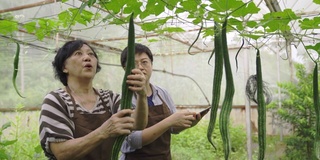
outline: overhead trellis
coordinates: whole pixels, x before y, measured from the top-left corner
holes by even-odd
[[[159,50],[155,48],[157,54],[186,54],[186,50],[182,52],[181,48],[187,48],[192,44],[203,23],[203,27],[199,41],[194,44],[190,52],[194,54],[206,52],[210,52],[214,46],[210,42],[213,36],[212,28],[215,15],[214,5],[209,2],[193,1],[177,1],[167,2],[162,0],[156,1],[141,1],[136,0],[128,2],[111,0],[110,1],[88,0],[90,1],[70,0],[33,0],[21,2],[8,0],[3,2],[0,8],[0,13],[3,20],[0,24],[0,33],[3,35],[8,35],[19,32],[34,35],[34,39],[23,39],[26,43],[37,44],[37,39],[43,40],[48,38],[63,41],[70,39],[79,38],[87,40],[93,43],[96,47],[101,48],[107,51],[118,53],[125,45],[127,39],[128,19],[128,15],[133,11],[137,13],[135,21],[137,30],[137,41],[160,43],[164,39],[169,39],[176,42],[172,44],[173,51]],[[279,12],[277,16],[278,20],[285,19],[292,22],[310,19],[319,15],[319,6],[316,1],[309,0],[302,3],[297,0],[291,1],[286,1],[266,0],[258,0],[250,1],[246,0],[245,2],[250,2],[246,8],[238,12],[235,18],[232,18],[229,23],[244,34],[249,32],[251,38],[267,37],[271,39],[271,33],[281,31],[286,24],[282,26],[278,26],[277,20],[271,21],[269,20],[275,17],[267,17],[269,12]],[[300,25],[290,23],[291,27],[296,31],[295,35],[298,34],[307,35],[300,29]],[[287,11],[283,11],[287,8],[291,9],[294,14],[301,17],[295,21],[286,18],[293,16]],[[222,3],[237,4],[232,2],[236,0],[220,0],[216,2]],[[229,44],[229,48],[233,49],[240,48],[236,42],[235,44]],[[248,32],[244,32],[242,22],[245,22],[249,28]],[[252,31],[253,28],[261,26],[262,31]],[[303,25],[311,25],[310,21],[304,21]],[[311,24],[316,27],[318,23],[314,18],[315,23]],[[16,35],[12,35],[12,38],[20,39]],[[181,47],[174,50],[175,46],[183,46]],[[271,31],[263,31],[264,27]],[[275,9],[282,8],[280,12]],[[265,43],[262,39],[258,42]],[[251,12],[256,9],[258,12]],[[316,36],[315,32],[311,35]]]
[[[227,51],[233,48],[241,48],[237,43],[233,44],[227,40],[227,33],[243,38],[246,43],[257,49],[257,98],[259,113],[259,159],[264,159],[265,141],[265,104],[262,87],[262,69],[259,49],[272,39],[279,38],[284,40],[289,60],[291,60],[290,45],[302,45],[310,58],[314,63],[314,73],[318,72],[319,54],[319,34],[320,24],[319,9],[320,0],[306,0],[302,1],[296,0],[245,0],[241,1],[237,0],[198,1],[192,0],[159,0],[147,1],[133,0],[129,1],[123,0],[110,0],[106,1],[92,0],[83,1],[51,0],[27,2],[29,4],[21,4],[17,1],[7,1],[0,7],[0,36],[11,40],[10,43],[16,43],[34,45],[47,39],[52,39],[59,43],[69,39],[85,39],[97,47],[105,49],[109,52],[119,53],[126,44],[127,40],[127,32],[130,13],[135,12],[134,22],[136,26],[136,41],[151,42],[159,48],[150,48],[159,55],[169,54],[195,54],[205,52],[212,52],[222,60],[214,64],[219,72],[215,72],[213,84],[213,96],[220,97],[220,89],[217,82],[221,81],[221,77],[215,77],[222,74],[222,63],[224,63],[228,82],[224,96],[220,118],[222,124],[220,129],[224,143],[225,159],[229,158],[230,143],[228,135],[228,123],[233,94],[233,82],[229,64]],[[314,90],[314,106],[317,114],[315,154],[319,155],[320,120],[318,91]],[[208,135],[208,140],[213,144],[211,135],[214,125],[217,110],[220,104],[219,99],[213,97],[211,114]],[[172,41],[170,52],[163,47],[159,51],[163,39]],[[32,38],[26,39],[18,35],[22,33],[34,36]],[[318,77],[314,74],[314,88],[317,88]]]

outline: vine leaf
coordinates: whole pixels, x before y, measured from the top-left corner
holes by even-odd
[[[140,18],[144,19],[145,18],[151,15],[159,16],[160,14],[165,12],[165,10],[166,4],[162,2],[158,1],[149,0],[144,11],[141,13]],[[137,14],[136,12],[135,14]]]
[[[127,0],[113,0],[109,1],[99,1],[99,5],[100,5],[105,9],[113,13],[114,14],[118,14],[123,8],[126,5],[127,1]]]
[[[157,21],[147,22],[143,23],[141,26],[141,28],[145,31],[153,31],[157,29],[158,27],[163,25],[171,18],[173,17],[166,17],[166,18],[155,20]]]
[[[66,27],[73,26],[77,23],[79,23],[83,25],[87,26],[87,24],[91,22],[95,14],[87,10],[84,10],[85,4],[84,4],[79,8],[69,8],[69,9],[62,12],[58,14],[59,21],[62,22],[63,27]]]
[[[143,4],[142,2],[134,1],[126,1],[127,4],[125,5],[123,9],[123,13],[126,14],[135,13],[135,15],[137,15],[141,13],[142,12],[140,8],[140,7],[144,5]]]
[[[163,29],[158,31],[158,33],[162,34],[166,32],[170,33],[174,33],[185,32],[185,30],[183,28],[179,27],[166,27]]]
[[[301,29],[320,29],[320,17],[314,17],[314,19],[310,19],[306,18],[300,21],[299,20],[300,24]]]
[[[318,43],[313,46],[311,45],[305,46],[306,49],[310,49],[315,50],[318,54],[320,57],[320,42]]]
[[[253,38],[251,39],[257,40],[264,35],[252,34],[241,34],[241,36],[246,37]]]
[[[232,13],[232,16],[239,17],[245,17],[245,15],[254,14],[258,13],[261,9],[256,6],[253,2],[248,3],[245,7],[243,7]]]
[[[26,32],[30,33],[35,32],[37,27],[36,26],[37,23],[33,21],[34,22],[29,22],[22,26],[28,31]]]
[[[218,1],[213,1],[211,5],[209,6],[212,7],[214,9],[216,9],[214,10],[218,12],[225,13],[227,11],[233,10],[238,8],[238,7],[243,5],[245,3],[241,1],[232,1],[232,3],[227,0],[220,0]]]
[[[199,3],[193,0],[188,0],[184,2],[181,2],[181,4],[182,8],[191,12],[197,12],[198,10],[197,6],[198,4]]]
[[[299,19],[300,17],[295,14],[291,9],[285,9],[284,11],[280,12],[274,12],[266,14],[262,17],[265,18],[261,21],[261,25],[265,28],[266,28],[268,32],[274,32],[279,30],[282,31],[290,31],[291,29],[292,28],[288,25],[290,21]]]
[[[14,32],[18,30],[18,24],[16,22],[9,20],[0,20],[0,33],[5,35],[12,34],[10,33]]]
[[[88,7],[89,7],[93,6],[96,2],[96,0],[89,0],[88,3]]]
[[[46,36],[50,36],[52,34],[51,30],[52,31],[57,28],[58,28],[58,25],[56,21],[51,19],[47,19],[41,18],[38,20],[38,23],[39,27],[35,30],[35,34],[39,40],[43,40]]]

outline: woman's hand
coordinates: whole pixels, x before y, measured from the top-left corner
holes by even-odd
[[[181,112],[177,112],[173,114],[168,118],[170,118],[170,122],[172,122],[172,123],[171,127],[186,128],[187,128],[191,127],[193,123],[196,119],[194,116],[196,113],[187,111],[183,111]]]
[[[137,99],[135,111],[133,115],[133,118],[135,118],[134,129],[137,130],[142,130],[147,126],[148,120],[148,113],[147,94],[146,84],[147,84],[146,78],[142,71],[139,69],[133,69],[130,75],[127,76],[127,84],[129,85],[129,89],[138,94]]]
[[[120,136],[121,135],[126,135],[130,134],[133,129],[134,125],[134,118],[133,118],[130,116],[133,112],[133,110],[129,109],[124,109],[113,115],[105,122],[99,127],[99,133],[103,138],[116,137]]]
[[[201,113],[197,113],[194,115],[195,119],[192,123],[191,127],[192,127],[198,124],[198,123],[203,117],[202,118]]]
[[[127,76],[127,81],[126,81],[129,86],[129,89],[135,92],[139,95],[144,96],[146,96],[146,78],[145,76],[140,69],[136,69],[136,68],[132,70],[130,75]]]

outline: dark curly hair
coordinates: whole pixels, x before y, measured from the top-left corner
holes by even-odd
[[[151,51],[148,47],[144,45],[139,43],[135,43],[135,54],[137,54],[146,53],[149,58],[151,60],[151,64],[153,61],[153,55]],[[127,47],[125,48],[124,49],[121,54],[121,63],[122,67],[125,67],[126,65],[127,56],[128,52],[128,48]]]
[[[90,47],[91,50],[93,51],[94,55],[97,59],[97,71],[95,72],[99,72],[101,70],[101,66],[100,66],[98,57],[96,53],[92,47],[86,42],[83,40],[74,40],[66,42],[59,50],[58,50],[53,62],[52,63],[54,70],[55,74],[55,78],[60,80],[60,81],[64,86],[68,86],[67,78],[68,74],[63,72],[65,62],[75,51],[80,49],[84,44]]]

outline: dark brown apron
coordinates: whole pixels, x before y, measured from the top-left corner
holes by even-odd
[[[163,134],[159,137],[153,142],[149,144],[144,146],[140,149],[135,150],[134,152],[126,153],[126,160],[171,160],[170,144],[171,138],[171,134],[170,129]],[[171,113],[168,107],[161,97],[159,96],[161,100],[164,104],[160,105],[149,107],[148,121],[147,128],[152,126],[166,118],[171,115]]]
[[[76,108],[79,107],[75,102],[74,98],[71,96],[70,91],[68,91],[74,104],[75,108],[74,113],[74,117],[72,119],[75,124],[75,131],[74,138],[77,138],[82,137],[93,131],[102,125],[105,121],[109,119],[112,115],[109,111],[109,108],[103,99],[98,92],[94,89],[96,93],[97,94],[98,94],[106,111],[105,113],[101,114],[80,114],[77,110]],[[105,140],[93,150],[88,154],[84,157],[83,156],[82,160],[109,160],[111,159],[111,155],[112,149],[115,139],[116,138],[109,138]]]

